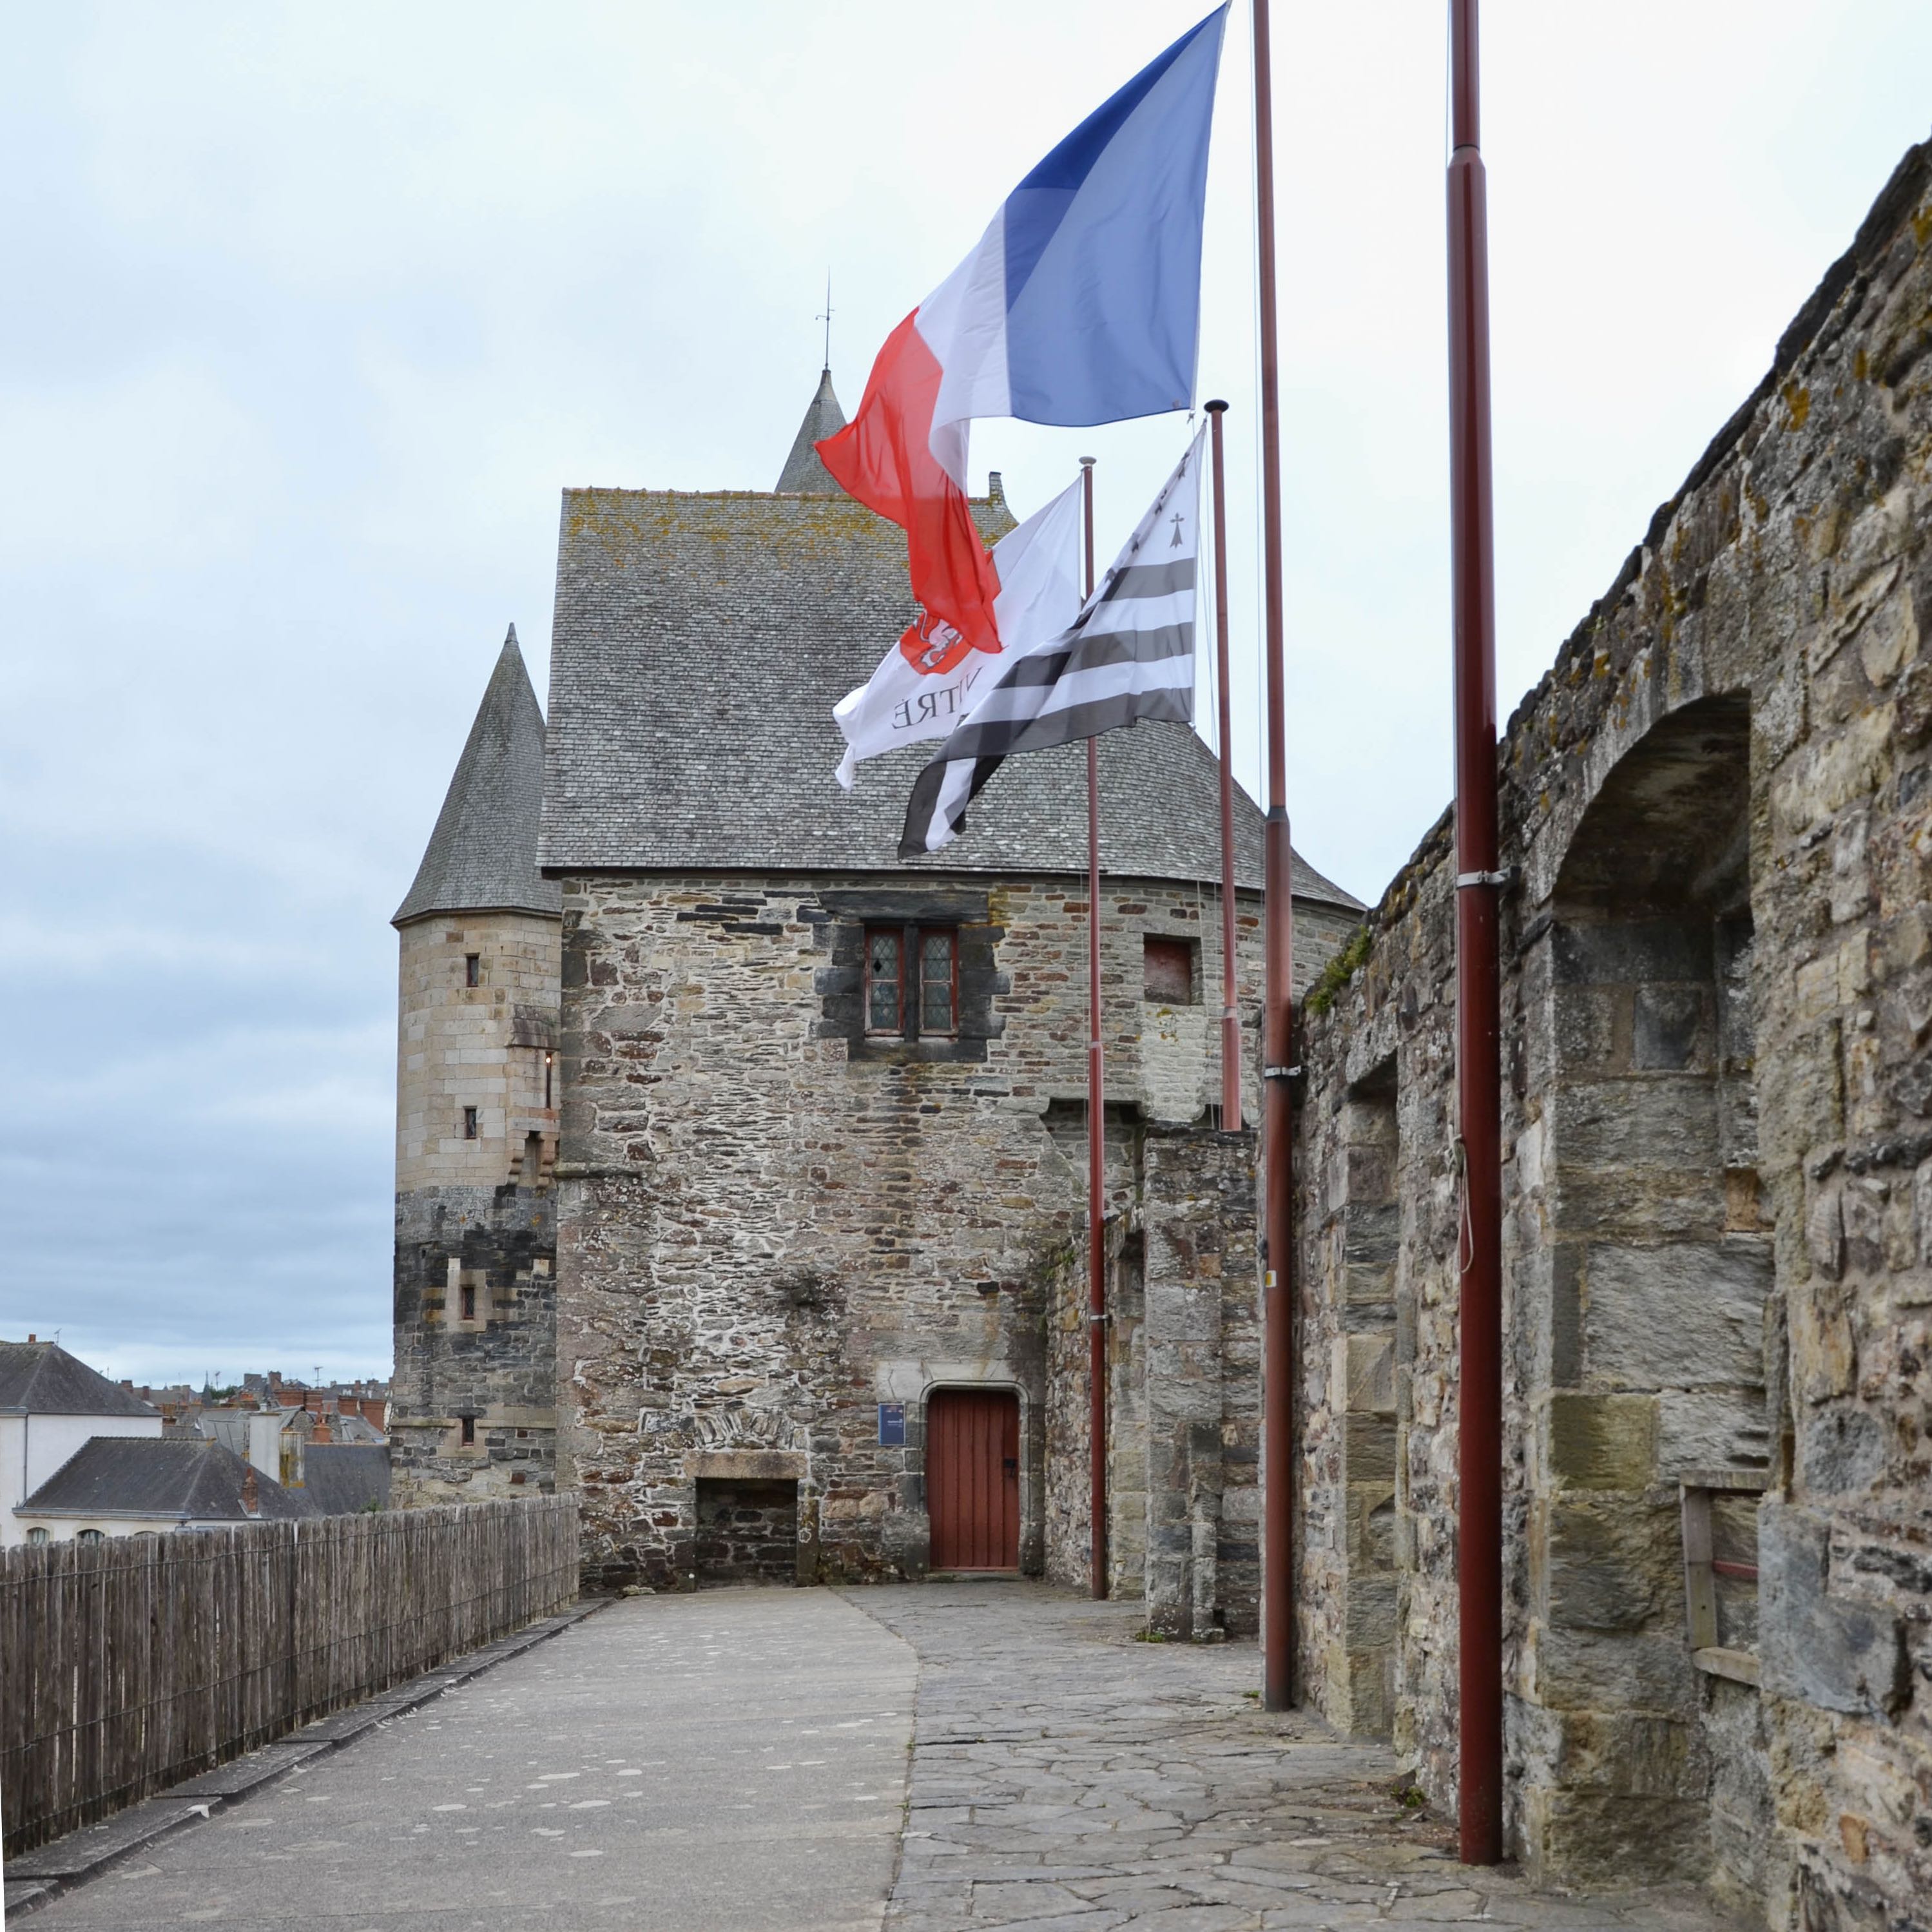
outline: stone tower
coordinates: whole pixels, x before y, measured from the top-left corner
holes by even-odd
[[[483,698],[415,881],[392,922],[400,934],[392,1456],[398,1501],[418,1504],[552,1489],[554,1474],[554,1220],[551,1180],[556,1143],[556,1023],[560,996],[560,891],[536,869],[546,728],[512,627]]]

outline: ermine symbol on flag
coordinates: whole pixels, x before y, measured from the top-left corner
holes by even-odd
[[[1036,647],[1002,657],[943,746],[914,782],[898,853],[903,859],[940,850],[958,835],[968,808],[1007,757],[1072,742],[1151,718],[1185,723],[1192,720],[1202,434],[1196,436],[1112,568],[1069,628]],[[1163,544],[1159,534],[1172,524],[1172,538]]]
[[[1063,427],[1096,424],[1190,407],[1195,388],[1204,188],[1214,98],[1227,6],[1196,24],[1074,130],[1018,184],[967,259],[889,337],[874,363],[859,410],[845,428],[816,446],[827,470],[850,495],[906,530],[913,592],[931,622],[949,626],[971,650],[995,653],[1007,645],[994,609],[1004,581],[975,530],[965,493],[970,420],[998,416]],[[902,643],[910,664],[934,641],[912,627]]]

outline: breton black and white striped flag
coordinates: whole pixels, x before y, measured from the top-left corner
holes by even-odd
[[[1006,665],[921,772],[914,786],[898,851],[902,859],[940,850],[959,834],[968,807],[1006,757],[1078,741],[1148,718],[1192,722],[1195,680],[1194,644],[1199,508],[1198,470],[1205,430],[1196,437],[1112,568],[1067,631]]]

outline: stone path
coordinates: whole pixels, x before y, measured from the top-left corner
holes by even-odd
[[[1024,1583],[992,1582],[852,1591],[848,1598],[913,1645],[921,1660],[917,1721],[905,1839],[885,1923],[896,1932],[1264,1932],[1264,1928],[1382,1927],[1387,1932],[1438,1932],[1443,1925],[1480,1922],[1580,1932],[1711,1932],[1720,1923],[1694,1892],[1653,1892],[1586,1902],[1532,1894],[1513,1876],[1474,1874],[1454,1861],[1449,1833],[1394,1801],[1397,1764],[1385,1749],[1338,1740],[1312,1718],[1267,1716],[1246,1694],[1258,1678],[1254,1647],[1138,1644],[1137,1606],[1099,1604]]]
[[[88,1884],[38,1906],[32,1925],[98,1932],[212,1924],[230,1932],[1232,1932],[1360,1926],[1414,1932],[1477,1922],[1567,1932],[1715,1932],[1718,1923],[1694,1893],[1653,1893],[1588,1901],[1535,1896],[1508,1874],[1474,1874],[1455,1863],[1441,1825],[1396,1803],[1395,1760],[1382,1748],[1338,1740],[1310,1718],[1266,1716],[1247,1694],[1258,1674],[1254,1647],[1138,1644],[1136,1605],[1101,1605],[1030,1583],[993,1582],[857,1590],[750,1590],[627,1600],[299,1768],[236,1806],[150,1843]]]
[[[627,1600],[215,1816],[158,1841],[22,1921],[35,1928],[140,1932],[208,1924],[231,1932],[286,1932],[290,1925],[341,1932],[876,1932],[893,1867],[910,1738],[915,1661],[906,1646],[828,1591],[760,1590]]]

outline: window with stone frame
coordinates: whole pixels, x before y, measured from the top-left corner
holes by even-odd
[[[862,1000],[866,1033],[872,1038],[955,1037],[958,1030],[958,934],[953,927],[874,925],[866,928]]]
[[[814,986],[822,1002],[814,1034],[847,1041],[850,1064],[914,1060],[960,1064],[982,1061],[1005,1024],[994,1001],[1010,990],[996,955],[1004,929],[992,921],[987,893],[936,886],[914,890],[831,888],[800,908],[800,919],[817,929],[816,949],[825,956]]]
[[[466,1140],[476,1140],[479,1136],[478,1109],[474,1106],[466,1106],[462,1110],[462,1124],[463,1137]]]

